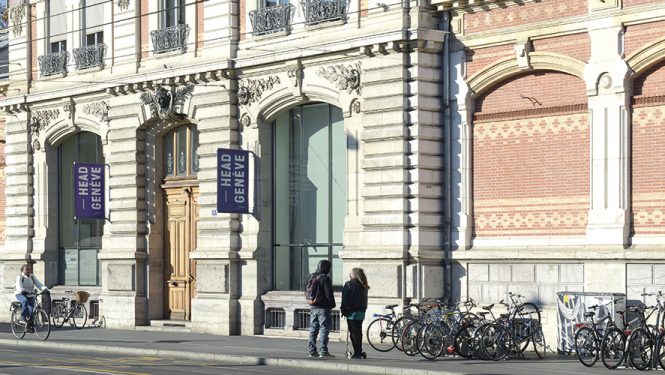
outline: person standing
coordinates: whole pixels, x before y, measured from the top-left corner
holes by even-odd
[[[44,290],[48,289],[32,274],[32,267],[27,264],[21,267],[21,272],[16,279],[15,290],[16,298],[21,304],[21,317],[23,322],[27,322],[32,315],[35,304],[35,289]]]
[[[366,276],[363,269],[359,268],[353,268],[349,274],[350,280],[345,283],[342,292],[341,313],[346,317],[350,336],[354,352],[351,358],[357,359],[366,358],[366,354],[362,351],[362,341],[363,337],[362,328],[368,301],[368,293],[369,287]]]
[[[310,313],[309,340],[309,356],[312,357],[330,358],[335,357],[328,350],[329,335],[332,320],[331,313],[332,309],[336,306],[331,279],[328,275],[331,269],[331,262],[327,260],[321,260],[318,264],[316,272],[310,275],[308,279],[307,286],[306,295],[311,306]],[[318,352],[316,343],[318,334],[320,334],[320,343]]]

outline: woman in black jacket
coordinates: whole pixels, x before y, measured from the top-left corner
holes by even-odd
[[[367,306],[369,285],[368,285],[366,276],[362,268],[353,268],[349,275],[351,280],[345,283],[342,292],[341,312],[347,318],[348,328],[354,352],[352,358],[366,358],[362,349],[362,326]]]

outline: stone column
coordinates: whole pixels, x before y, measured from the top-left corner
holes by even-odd
[[[585,72],[585,79],[589,96],[588,102],[591,125],[591,207],[588,214],[587,243],[593,245],[604,245],[621,248],[628,244],[629,226],[629,152],[630,136],[628,120],[628,110],[630,103],[630,94],[626,87],[628,68],[619,53],[619,35],[622,26],[592,25],[589,33],[591,40],[591,57]]]
[[[240,325],[239,287],[245,280],[241,283],[240,271],[241,263],[238,251],[241,247],[242,217],[237,214],[221,214],[215,215],[217,198],[217,164],[216,157],[218,148],[237,148],[239,144],[238,122],[235,105],[232,104],[227,90],[217,90],[195,95],[193,100],[199,134],[199,145],[198,152],[200,169],[198,173],[199,187],[199,218],[196,250],[189,257],[196,260],[197,294],[192,301],[192,327],[195,331],[227,335],[238,334]],[[254,263],[250,257],[242,260],[243,271]],[[251,278],[246,276],[247,282],[251,284]],[[230,86],[227,81],[223,86]],[[252,274],[251,268],[248,273]]]
[[[105,152],[106,162],[109,166],[109,200],[110,220],[104,227],[103,248],[99,255],[102,265],[102,292],[103,308],[108,326],[112,328],[132,328],[136,325],[143,325],[147,323],[147,305],[146,290],[147,286],[146,263],[146,229],[144,193],[145,179],[145,161],[143,133],[138,131],[140,121],[137,115],[141,110],[137,96],[121,96],[110,100],[109,121],[109,143]]]

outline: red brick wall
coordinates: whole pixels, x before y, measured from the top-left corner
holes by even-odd
[[[360,17],[366,17],[368,14],[368,10],[369,4],[368,0],[360,0]]]
[[[588,61],[590,54],[590,39],[588,33],[579,33],[551,38],[534,40],[533,43],[533,50],[539,52],[554,52],[566,55],[580,59],[584,61]]]
[[[36,5],[31,5],[30,17],[31,27],[30,27],[31,59],[31,70],[29,79],[32,81],[37,79],[39,66],[38,67],[37,34],[37,24]]]
[[[247,13],[246,4],[246,0],[239,0],[239,16],[240,36],[240,40],[242,40],[246,39],[246,21]]]
[[[524,75],[496,87],[479,101],[473,127],[473,172],[474,235],[478,237],[583,235],[586,231],[587,213],[589,206],[589,127],[584,84],[582,80],[562,73],[548,72],[540,75]],[[520,99],[519,93],[533,95],[544,105],[534,107],[528,100]]]
[[[501,45],[490,47],[477,49],[468,54],[466,72],[467,77],[472,77],[484,68],[492,65],[498,61],[508,57],[515,57],[515,54],[513,45]]]
[[[196,3],[196,45],[195,47],[197,51],[203,49],[205,36],[204,31],[204,3],[200,1]]]
[[[141,45],[141,58],[145,58],[149,56],[149,31],[150,33],[149,24],[149,11],[148,0],[141,0],[140,5],[140,15]]]
[[[634,106],[632,116],[632,157],[631,161],[632,199],[632,232],[637,235],[660,234],[665,234],[665,167],[665,102],[665,93],[662,88],[665,83],[665,61],[647,72],[636,80],[634,86],[637,95],[634,100]]]
[[[665,21],[661,21],[657,22],[653,22],[634,25],[626,27],[624,38],[624,55],[628,57],[638,50],[638,48],[651,43],[658,39],[662,38],[665,27]],[[665,4],[665,1],[661,0]]]
[[[623,0],[623,7],[625,8],[633,6],[648,4],[650,4],[665,3],[663,0]]]
[[[499,8],[488,11],[481,11],[474,13],[469,13],[464,15],[464,31],[465,35],[474,33],[499,29],[565,17],[587,14],[587,1],[583,0],[560,0],[556,1],[548,0],[541,2],[532,2],[522,5],[511,5],[504,8]]]

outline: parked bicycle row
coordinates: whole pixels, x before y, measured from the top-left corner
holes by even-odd
[[[376,351],[386,352],[395,348],[410,356],[420,355],[430,360],[449,355],[456,355],[466,358],[477,358],[498,361],[512,355],[522,358],[529,345],[533,343],[533,349],[539,359],[545,358],[546,344],[542,328],[540,310],[532,303],[523,301],[524,296],[508,292],[509,302],[502,300],[497,305],[505,306],[505,313],[495,313],[495,304],[480,307],[481,312],[477,310],[477,304],[472,299],[450,305],[437,301],[424,300],[419,303],[406,306],[402,315],[395,312],[396,305],[388,305],[389,314],[375,314],[367,329],[367,340]]]
[[[589,311],[584,314],[586,321],[576,324],[575,343],[575,353],[580,362],[585,366],[590,367],[597,363],[599,358],[608,369],[615,369],[625,364],[641,371],[655,368],[659,365],[665,370],[665,303],[662,291],[657,293],[641,293],[642,298],[656,296],[656,303],[650,307],[642,303],[626,308],[635,317],[628,321],[626,311],[616,311],[621,320],[617,323],[608,308],[624,299],[618,298],[604,304],[598,304],[587,307]]]

